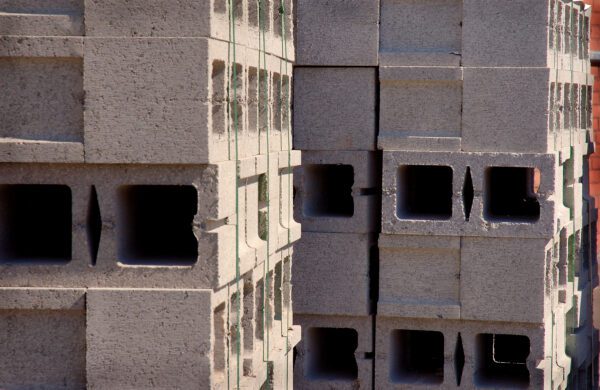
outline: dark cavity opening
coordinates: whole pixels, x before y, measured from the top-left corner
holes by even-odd
[[[475,384],[479,386],[508,387],[528,387],[530,380],[529,371],[527,367],[527,358],[530,353],[530,341],[526,336],[508,335],[480,334],[477,338]]]
[[[495,221],[536,222],[540,216],[540,206],[537,196],[537,188],[539,185],[539,171],[533,168],[509,167],[493,167],[486,170],[486,177],[485,216],[488,220]]]
[[[464,210],[466,221],[469,221],[474,197],[474,190],[471,172],[470,167],[467,167],[463,189],[463,202]]]
[[[92,264],[92,265],[96,265],[97,261],[97,257],[101,236],[102,225],[100,209],[96,190],[95,186],[92,186],[89,201],[87,213],[86,223],[88,243],[88,247]]]
[[[443,166],[404,166],[399,168],[398,175],[397,214],[398,218],[405,219],[418,219],[441,220],[449,219],[452,217],[453,177],[453,172],[451,167]]]
[[[391,335],[391,356],[390,381],[397,383],[428,384],[440,384],[443,382],[444,370],[444,335],[440,332],[416,330],[394,330]]]
[[[196,238],[193,232],[193,220],[197,210],[197,204],[198,198],[196,189],[192,186],[175,186],[133,185],[119,188],[118,230],[119,242],[119,259],[121,263],[133,265],[170,266],[192,265],[197,261],[198,253],[198,247]]]
[[[465,357],[461,334],[459,333],[457,337],[457,341],[454,356],[455,367],[455,371],[457,386],[460,386],[462,378],[463,371],[465,363]]]
[[[352,217],[354,213],[354,204],[352,194],[352,187],[354,183],[354,171],[352,166],[348,165],[309,165],[304,168],[305,201],[304,199],[304,215],[311,217]]]
[[[358,334],[356,330],[352,329],[328,328],[313,328],[308,330],[308,343],[307,360],[308,367],[307,377],[312,380],[346,380],[351,381],[356,379],[358,375],[358,368],[354,353],[358,346]]]
[[[72,197],[70,187],[63,185],[0,185],[0,264],[65,264],[71,260],[72,233]]]

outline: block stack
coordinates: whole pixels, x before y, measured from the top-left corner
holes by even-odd
[[[291,0],[130,1],[114,0],[0,0],[0,162],[0,388],[117,389],[291,388],[292,349],[299,339],[299,329],[291,326],[291,277],[292,249],[301,232],[292,215],[292,169],[300,163],[299,153],[291,151],[289,101],[293,53]]]
[[[529,1],[459,0],[431,0],[331,1],[325,6],[309,0],[297,0],[297,53],[299,65],[328,65],[327,69],[296,67],[295,108],[296,145],[305,151],[298,214],[306,230],[313,229],[312,214],[324,204],[336,209],[354,200],[354,219],[338,219],[335,227],[325,215],[317,228],[343,231],[364,228],[357,218],[369,215],[358,208],[365,196],[381,185],[381,233],[378,239],[378,260],[370,262],[371,295],[360,289],[367,285],[366,255],[359,252],[357,237],[343,242],[340,234],[312,241],[310,256],[306,256],[303,241],[294,276],[310,287],[294,292],[304,339],[298,347],[303,360],[295,365],[297,383],[345,388],[405,389],[423,385],[429,388],[592,388],[598,339],[591,323],[591,291],[596,281],[593,202],[588,195],[587,156],[593,148],[591,133],[592,82],[589,63],[590,11],[582,2],[558,0]],[[341,193],[343,177],[351,177],[351,170],[318,177],[313,163],[359,164],[359,158],[330,160],[334,153],[312,159],[313,149],[351,145],[356,133],[363,142],[373,135],[363,120],[377,106],[377,144],[382,153],[381,177],[375,179],[378,169],[354,172],[354,183],[369,183]],[[312,299],[312,307],[338,315],[354,314],[366,295],[376,299],[372,341],[367,328],[335,316],[304,316],[303,300]],[[359,74],[377,71],[378,82],[374,98]],[[361,361],[374,357],[373,383]],[[310,82],[328,92],[310,95],[305,92]],[[311,34],[322,34],[324,38],[316,43]],[[321,357],[336,356],[336,365]],[[313,144],[300,142],[309,136]]]

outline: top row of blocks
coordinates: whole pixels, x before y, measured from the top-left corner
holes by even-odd
[[[506,1],[484,0],[403,0],[344,1],[337,0],[324,3],[318,0],[298,0],[296,6],[297,24],[304,26],[296,33],[297,65],[346,66],[454,66],[477,67],[547,67],[563,69],[581,69],[589,59],[590,22],[591,8],[581,1],[559,0],[524,0]]]
[[[288,42],[288,52],[293,53],[292,42],[292,0],[286,0],[139,0],[0,0],[0,35],[23,36],[79,36],[121,38],[178,37],[208,37],[226,41],[230,41],[229,17],[231,12],[236,22],[236,42],[251,48],[257,48],[262,37],[259,30],[260,25],[265,32],[265,50],[274,54],[281,54],[283,36]],[[259,9],[262,4],[263,12]],[[234,10],[230,10],[230,3]]]

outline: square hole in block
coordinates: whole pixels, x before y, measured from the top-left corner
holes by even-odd
[[[394,330],[391,335],[391,356],[390,381],[398,383],[406,383],[439,384],[443,382],[444,370],[444,337],[441,332],[416,330]]]
[[[81,59],[69,58],[28,58],[24,57],[16,58],[0,57],[0,89],[3,93],[0,103],[0,115],[3,119],[0,123],[0,137],[30,140],[38,140],[62,142],[83,142],[83,65]]]
[[[71,239],[72,230],[71,191],[68,186],[60,185],[0,185],[0,263],[7,264],[64,264],[71,260]]]
[[[527,359],[530,353],[530,341],[528,337],[517,335],[479,334],[477,337],[475,384],[479,386],[504,387],[510,387],[514,388],[525,387],[529,385],[530,378],[529,371],[527,367]]]
[[[0,389],[86,389],[86,316],[84,310],[0,310],[0,368]]]
[[[358,346],[358,335],[357,331],[353,329],[337,328],[312,328],[308,330],[307,349],[307,377],[311,380],[355,380],[358,375],[358,368],[355,356],[354,354]]]
[[[348,165],[308,165],[304,167],[304,215],[311,217],[352,217],[354,213],[354,203],[352,195],[352,187],[354,183],[354,170],[352,166]]]
[[[133,185],[121,187],[118,192],[118,233],[119,259],[122,264],[135,265],[177,266],[193,265],[197,260],[198,254],[198,243],[193,231],[193,221],[197,211],[198,198],[196,189],[192,186],[160,185]]]
[[[453,172],[451,167],[445,166],[418,166],[401,166],[398,171],[397,216],[401,219],[420,219],[439,220],[450,219],[452,215],[453,187]]]
[[[512,167],[491,167],[486,170],[485,198],[484,215],[487,220],[494,221],[533,222],[539,220],[540,214],[540,206],[537,196],[537,190],[540,184],[540,171],[534,168]]]

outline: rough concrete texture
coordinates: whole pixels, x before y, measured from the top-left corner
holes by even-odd
[[[294,93],[294,146],[299,149],[306,150],[375,150],[376,136],[376,106],[377,102],[376,91],[377,76],[375,68],[307,67],[296,67],[294,71],[295,84]]]
[[[380,87],[380,100],[379,107],[380,113],[378,147],[389,150],[460,150],[460,139],[462,132],[463,68],[453,67],[381,67],[379,71]],[[423,142],[429,142],[428,147],[424,147]],[[440,145],[435,148],[434,143]]]
[[[461,45],[462,0],[381,0],[380,53],[380,63],[384,66],[456,66],[460,65]]]
[[[373,152],[331,151],[305,151],[302,156],[302,166],[296,174],[295,179],[296,194],[295,209],[295,219],[303,225],[303,231],[322,232],[367,233],[374,232],[378,225],[378,216],[377,212],[379,199],[378,191],[379,185],[377,181],[377,154]],[[335,193],[337,198],[331,197]]]
[[[305,389],[322,389],[326,388],[345,389],[372,389],[373,361],[367,355],[372,354],[374,346],[373,335],[373,318],[369,316],[356,317],[342,316],[297,315],[295,320],[302,328],[303,335],[302,340],[296,348],[297,352],[294,368],[294,384],[296,388]]]
[[[458,388],[474,389],[483,387],[504,388],[544,388],[544,378],[550,376],[551,358],[545,355],[544,328],[515,323],[486,322],[443,320],[426,320],[378,316],[376,332],[376,360],[375,383],[375,388],[408,389],[423,384],[435,389]],[[518,364],[507,365],[504,372],[501,367],[494,371],[494,367],[487,368],[492,357],[486,348],[492,335],[502,335],[496,341],[496,347],[507,352],[503,356]],[[425,331],[409,338],[410,333],[402,333],[402,331]]]
[[[294,305],[295,313],[308,314],[363,316],[371,314],[372,306],[370,291],[371,287],[371,278],[376,276],[370,274],[370,266],[372,261],[376,261],[373,250],[376,244],[374,235],[361,234],[323,233],[313,233],[305,232],[296,246],[296,253],[294,273],[294,284],[304,288],[294,290]]]
[[[196,389],[199,383],[210,383],[211,322],[211,292],[178,290],[126,290],[90,289],[87,294],[87,379],[89,387],[107,389],[116,387],[135,388],[162,388],[173,387],[185,389]]]
[[[300,65],[323,66],[378,66],[379,18],[380,13],[379,0],[362,1],[358,0],[329,0],[325,1],[311,0],[298,0],[296,4],[296,26],[302,26],[296,32],[296,40],[297,54],[296,63]]]

